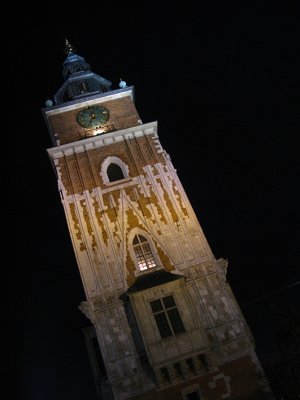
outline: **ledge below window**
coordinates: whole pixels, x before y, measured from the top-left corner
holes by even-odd
[[[106,187],[107,186],[112,186],[124,183],[131,181],[131,178],[125,178],[123,179],[122,179],[110,182],[106,182],[104,183]]]

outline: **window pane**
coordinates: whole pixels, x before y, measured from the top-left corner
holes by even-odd
[[[168,296],[163,298],[163,302],[166,309],[167,308],[175,307],[176,305],[174,301],[173,296]]]
[[[179,314],[177,308],[174,308],[169,310],[168,309],[167,313],[172,326],[173,330],[175,334],[180,333],[185,331],[185,329]]]
[[[62,98],[63,102],[67,102],[67,101],[71,100],[71,99],[69,95],[68,91],[65,91],[63,94]]]
[[[142,243],[143,242],[147,242],[146,238],[141,235],[137,235],[140,242]]]
[[[178,334],[182,332],[185,332],[185,328],[182,321],[179,313],[176,307],[176,305],[172,295],[150,302],[150,303],[158,328],[162,338]]]
[[[172,336],[172,332],[168,324],[168,322],[165,313],[159,313],[154,315],[161,337],[163,338],[167,337]]]
[[[80,82],[79,85],[79,91],[82,93],[86,92],[87,90],[88,92],[88,84],[85,82]]]
[[[138,264],[140,270],[144,270],[147,269],[147,265],[145,261],[144,255],[140,246],[139,245],[134,248],[134,249],[136,256]]]
[[[110,182],[116,181],[119,180],[124,179],[124,176],[122,170],[119,165],[112,163],[108,166],[107,170],[107,174]]]
[[[163,310],[162,303],[161,305],[161,300],[157,300],[150,302],[150,303],[153,313]]]
[[[148,268],[152,268],[156,266],[156,264],[149,244],[146,239],[142,236],[140,235],[136,235],[133,240],[133,246],[136,256],[138,264],[140,270],[144,270]]]
[[[148,268],[151,268],[156,266],[151,250],[151,249],[148,243],[144,243],[142,246],[142,248],[145,258],[147,265]]]

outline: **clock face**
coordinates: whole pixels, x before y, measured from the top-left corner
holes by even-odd
[[[82,127],[87,128],[95,128],[101,126],[105,124],[109,118],[109,113],[107,109],[105,107],[97,105],[93,105],[85,108],[79,111],[77,115],[77,121]]]

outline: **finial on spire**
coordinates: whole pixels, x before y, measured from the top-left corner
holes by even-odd
[[[66,55],[70,55],[69,54],[75,51],[74,47],[71,45],[67,38],[65,38],[65,46],[64,51]]]
[[[53,101],[52,100],[48,98],[45,102],[45,106],[47,107],[51,107],[53,105]]]
[[[122,88],[126,87],[127,85],[125,81],[123,81],[120,77],[119,87]]]

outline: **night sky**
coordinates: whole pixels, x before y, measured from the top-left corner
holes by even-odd
[[[39,18],[20,19],[17,36],[11,43],[12,67],[8,63],[7,71],[13,78],[9,114],[7,166],[9,173],[8,209],[9,217],[9,258],[3,265],[8,294],[2,302],[8,363],[10,399],[31,400],[96,399],[96,391],[81,329],[90,323],[77,307],[85,298],[57,188],[55,175],[46,151],[52,145],[41,111],[47,98],[51,98],[63,83],[62,72],[64,37],[68,38],[77,52],[90,64],[93,71],[111,81],[116,89],[121,78],[135,87],[135,103],[143,123],[158,121],[158,133],[161,143],[170,156],[216,258],[229,259],[228,279],[256,340],[257,352],[262,362],[272,360],[275,350],[276,316],[273,309],[295,307],[299,297],[299,170],[300,100],[299,15],[286,2],[280,6],[266,7],[263,2],[251,6],[229,7],[222,2],[213,6],[186,7],[182,4],[165,10],[154,7],[154,3],[146,2],[136,7],[125,5],[86,5],[79,10],[46,12]]]

